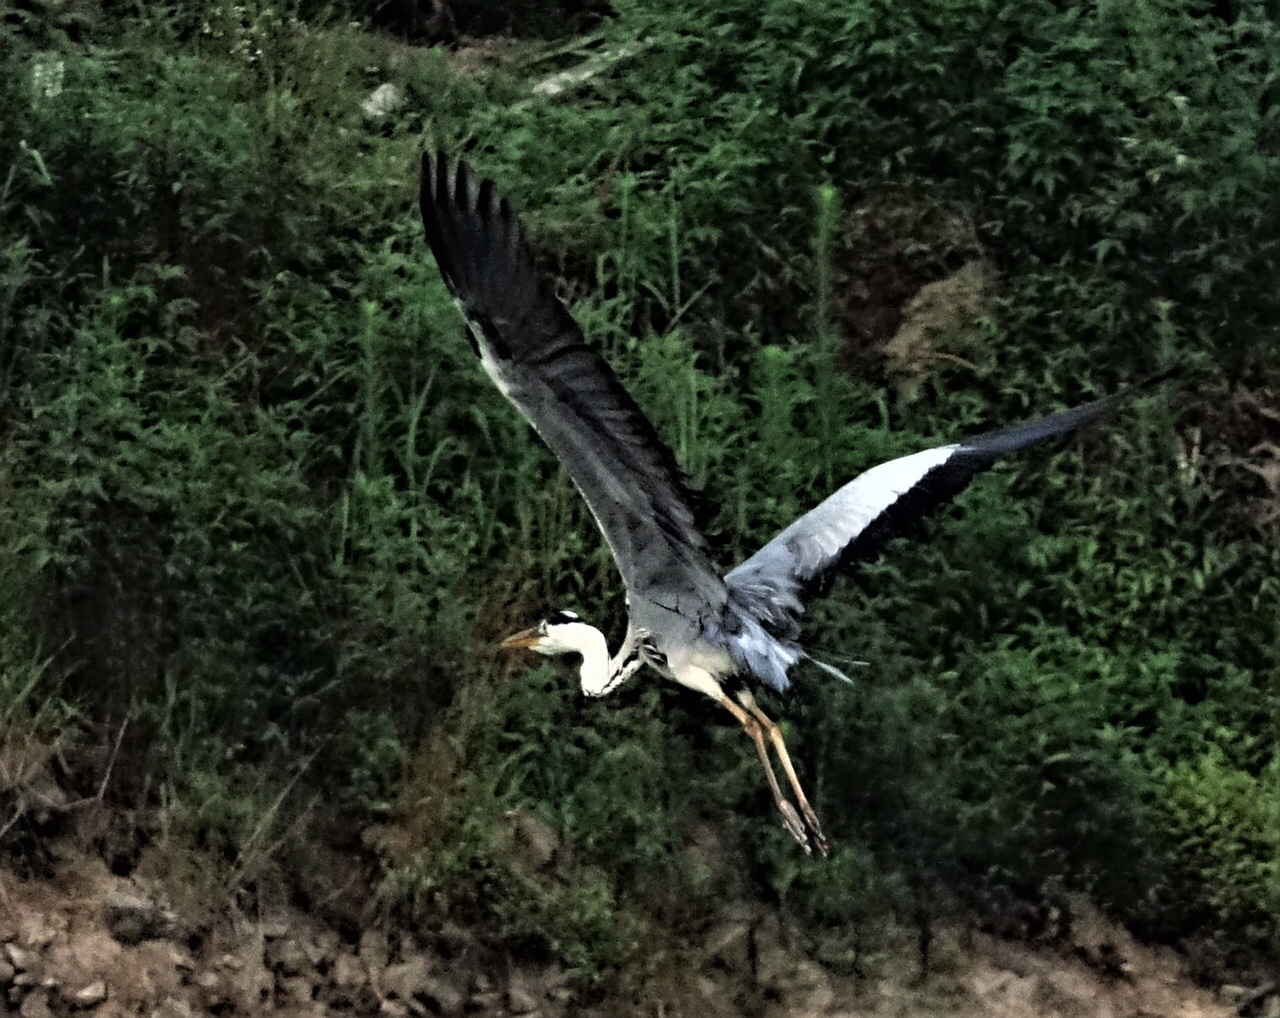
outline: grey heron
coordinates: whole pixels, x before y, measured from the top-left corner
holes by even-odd
[[[1107,414],[1133,391],[1114,395],[1040,419],[884,462],[848,482],[727,573],[715,569],[673,456],[603,358],[585,343],[581,329],[535,268],[516,213],[490,180],[480,180],[466,165],[440,154],[423,158],[420,200],[427,242],[467,327],[468,338],[486,373],[558,457],[582,494],[612,553],[626,589],[629,624],[620,649],[611,654],[604,633],[570,611],[561,611],[502,642],[506,648],[527,648],[545,655],[579,655],[582,693],[597,698],[617,689],[644,665],[716,701],[740,723],[753,742],[785,829],[808,852],[827,853],[827,840],[790,759],[782,732],[758,705],[752,687],[786,692],[791,668],[807,656],[797,640],[806,599],[836,571],[876,553],[888,540],[961,492],[975,476],[1006,454],[1065,434]],[[784,795],[770,758],[773,749],[795,800]]]

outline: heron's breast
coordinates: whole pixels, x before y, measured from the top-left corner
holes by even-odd
[[[667,651],[665,671],[679,683],[719,700],[723,696],[721,682],[736,670],[727,650],[706,642],[700,641]]]

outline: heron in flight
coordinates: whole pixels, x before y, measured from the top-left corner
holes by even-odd
[[[1034,421],[908,455],[876,466],[847,483],[725,574],[714,566],[675,461],[652,425],[535,268],[516,213],[490,180],[479,180],[468,166],[441,154],[423,157],[420,200],[427,240],[448,289],[465,320],[470,343],[489,377],[530,423],[568,470],[608,544],[626,588],[629,624],[620,649],[611,655],[604,633],[571,611],[561,611],[503,641],[502,647],[530,649],[544,655],[579,655],[583,694],[597,698],[617,689],[645,665],[717,702],[740,723],[754,744],[784,826],[806,852],[827,853],[827,839],[796,774],[779,727],[759,706],[752,690],[788,691],[791,668],[808,656],[797,641],[806,600],[838,570],[874,555],[888,540],[951,499],[1003,455],[1065,434],[1108,413],[1130,394],[1115,395]],[[776,754],[794,800],[783,794],[769,752]]]

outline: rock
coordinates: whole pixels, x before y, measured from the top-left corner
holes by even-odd
[[[23,1018],[53,1018],[53,1013],[49,1005],[46,992],[36,991],[27,994],[23,999],[19,1009],[19,1015]]]
[[[725,987],[715,979],[706,974],[700,974],[695,977],[694,984],[699,995],[709,1002],[722,1000],[725,996]]]
[[[300,976],[312,969],[311,962],[302,946],[295,938],[269,940],[265,952],[265,959],[268,967],[286,977]]]
[[[248,965],[229,977],[229,994],[240,1011],[249,1014],[259,1014],[265,1009],[271,997],[274,986],[274,980],[269,970],[260,965]]]
[[[1100,998],[1099,988],[1095,980],[1074,968],[1064,970],[1049,970],[1037,976],[1035,1000],[1045,1013],[1059,1013],[1070,1016],[1100,1016],[1105,1009],[1105,1001]]]
[[[771,991],[780,990],[794,964],[794,957],[784,944],[781,924],[776,914],[766,914],[755,926],[752,937],[754,948],[756,982],[761,988]]]
[[[106,932],[97,928],[75,932],[69,939],[67,951],[73,966],[78,968],[88,977],[109,974],[120,962],[124,948]]]
[[[561,845],[560,836],[553,826],[533,813],[525,810],[513,810],[510,815],[514,818],[515,843],[528,865],[534,869],[542,869],[548,866],[555,860]]]
[[[417,953],[396,964],[387,967],[382,974],[381,989],[384,995],[394,997],[407,1002],[418,995],[424,994],[431,982],[435,964],[431,957],[423,953]]]
[[[821,1014],[829,1010],[835,1000],[835,993],[828,974],[822,967],[807,959],[800,959],[786,976],[779,987],[780,995],[790,1014]]]
[[[385,1015],[388,1018],[409,1018],[410,1011],[407,1005],[398,1000],[386,998],[382,1000],[379,1007],[379,1014]]]
[[[436,1013],[446,1015],[461,1013],[468,1004],[468,996],[459,980],[448,974],[443,974],[432,979],[421,995]]]
[[[387,967],[389,959],[389,951],[387,937],[383,931],[371,929],[367,929],[361,933],[358,952],[371,976]]]
[[[513,1014],[527,1014],[536,1010],[539,1004],[539,997],[534,991],[527,976],[518,970],[511,974],[506,991],[506,1005]]]
[[[313,968],[320,968],[332,965],[339,951],[339,939],[336,933],[326,931],[308,939],[303,944],[303,949],[308,961]]]
[[[343,953],[338,955],[334,961],[332,971],[332,981],[336,986],[346,989],[355,989],[368,983],[368,975],[362,961],[352,954]]]
[[[728,921],[711,928],[704,940],[707,958],[722,965],[732,972],[745,973],[749,970],[751,950],[751,924],[745,921]]]
[[[28,950],[10,942],[5,945],[4,952],[9,962],[15,970],[21,972],[33,969],[37,962],[38,957],[35,952]]]
[[[379,86],[361,102],[361,110],[370,118],[379,118],[384,116],[400,107],[405,102],[403,94],[395,84],[387,82]]]
[[[446,958],[452,959],[464,954],[477,943],[475,934],[451,920],[446,920],[441,926],[435,939],[437,945]]]
[[[283,938],[288,934],[289,927],[283,920],[271,920],[263,923],[261,927],[261,934],[265,940],[275,940]]]
[[[6,960],[0,960],[0,986],[6,986],[12,983],[16,972],[16,967]]]
[[[129,945],[137,944],[149,939],[163,939],[172,935],[176,922],[176,915],[158,904],[129,894],[117,893],[110,897],[104,906],[104,920],[111,935],[118,942]]]
[[[1128,959],[1134,952],[1132,937],[1122,928],[1110,922],[1096,906],[1082,895],[1073,895],[1068,899],[1072,920],[1068,939],[1073,950],[1084,962],[1107,978],[1124,978],[1132,974]]]
[[[194,972],[197,966],[193,955],[186,949],[175,944],[165,945],[168,960],[176,970],[188,975]]]
[[[907,304],[902,313],[900,326],[894,336],[881,347],[900,398],[910,399],[924,382],[930,368],[940,360],[956,358],[955,347],[972,343],[974,321],[982,314],[990,299],[992,268],[980,260],[972,260],[946,278],[926,284]],[[952,350],[938,349],[950,345]]]
[[[196,1018],[192,1009],[184,1000],[173,997],[167,997],[150,1013],[150,1018]]]
[[[560,1005],[564,1005],[574,997],[570,974],[557,965],[553,965],[544,972],[542,977],[546,997]]]
[[[107,999],[107,987],[104,981],[97,980],[72,993],[69,998],[69,1003],[78,1008],[90,1008],[95,1007]]]
[[[22,922],[19,937],[20,943],[27,948],[38,951],[48,947],[56,938],[60,932],[55,926],[54,922],[43,917],[29,917]],[[63,919],[62,924],[65,929],[65,918],[59,917]]]
[[[311,979],[299,976],[281,978],[277,982],[278,988],[288,999],[292,1003],[299,1005],[305,1005],[311,1003],[314,998],[316,988]]]
[[[1220,1002],[1229,1006],[1237,1006],[1251,996],[1251,992],[1247,987],[1236,984],[1223,984],[1217,988],[1217,997]]]
[[[205,1009],[211,1011],[226,1009],[231,1002],[231,997],[229,989],[224,979],[218,973],[211,970],[204,970],[195,974],[192,981],[197,988],[201,1006]]]

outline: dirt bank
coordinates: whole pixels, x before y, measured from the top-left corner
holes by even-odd
[[[169,865],[167,876],[113,875],[101,859],[68,839],[54,839],[39,873],[0,869],[0,1004],[25,1018],[72,1014],[95,1018],[135,1015],[176,1018],[192,1015],[522,1015],[557,1018],[618,1016],[744,1018],[881,1018],[928,1015],[986,1018],[1230,1018],[1242,1012],[1268,1015],[1280,1001],[1258,998],[1251,987],[1199,987],[1188,977],[1186,961],[1171,950],[1141,945],[1081,902],[1052,944],[1032,945],[957,926],[939,930],[932,943],[930,973],[922,978],[918,956],[911,949],[881,962],[875,976],[860,978],[834,973],[800,950],[799,938],[776,912],[740,903],[720,914],[688,952],[660,966],[623,1000],[575,985],[568,972],[482,949],[480,937],[451,928],[420,944],[410,932],[371,927],[345,935],[314,916],[283,905],[270,914],[246,915],[218,899],[197,866]]]

